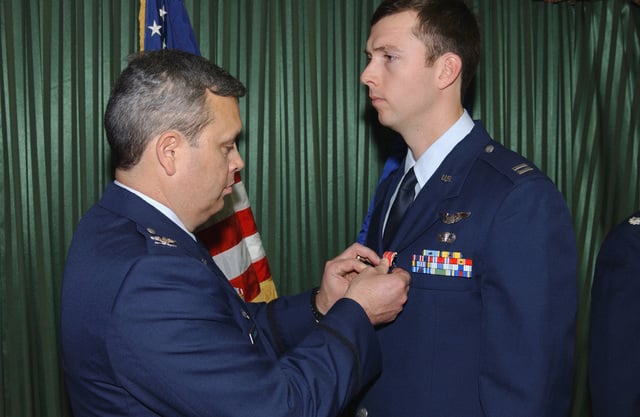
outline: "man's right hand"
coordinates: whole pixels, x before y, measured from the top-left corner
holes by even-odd
[[[382,259],[376,267],[367,267],[352,279],[344,296],[352,299],[362,306],[373,325],[383,324],[393,321],[402,310],[407,299],[410,285],[410,274],[402,269],[396,268],[388,274],[389,265],[387,259]]]

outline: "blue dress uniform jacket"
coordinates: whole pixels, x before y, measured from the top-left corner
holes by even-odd
[[[592,404],[592,413],[594,417],[640,417],[640,221],[640,212],[638,212],[613,229],[607,236],[601,248],[597,258],[591,296],[591,341],[589,365],[590,374],[589,379]]]
[[[566,417],[570,411],[577,291],[576,271],[577,259],[574,231],[566,203],[552,182],[528,161],[492,140],[478,121],[475,127],[450,153],[420,192],[400,225],[389,247],[382,247],[382,224],[392,195],[403,174],[401,168],[380,185],[377,191],[366,243],[376,251],[397,251],[396,265],[412,273],[408,303],[395,322],[379,329],[384,367],[382,374],[365,393],[358,407],[358,415],[373,417],[419,416],[450,417]],[[443,271],[418,269],[412,271],[412,255],[423,255],[425,249],[448,259],[443,261],[472,263],[469,277],[444,276]]]
[[[61,338],[65,379],[75,417],[90,416],[332,416],[381,369],[379,346],[375,331],[362,308],[352,300],[340,299],[317,326],[309,306],[309,293],[280,299],[268,304],[250,304],[241,300],[203,247],[161,213],[138,197],[115,184],[110,184],[100,202],[88,211],[80,223],[69,250],[62,291]]]

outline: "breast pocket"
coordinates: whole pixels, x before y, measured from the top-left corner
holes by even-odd
[[[415,273],[411,272],[411,287],[416,289],[448,291],[474,291],[478,289],[478,281],[473,277],[469,278],[453,276],[446,276],[434,274],[422,273]]]

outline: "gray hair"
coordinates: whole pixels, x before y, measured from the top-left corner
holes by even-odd
[[[191,145],[196,145],[198,133],[208,124],[214,120],[215,115],[206,110],[205,103],[207,90],[217,95],[237,98],[246,95],[246,89],[243,84],[223,69],[202,57],[178,50],[166,50],[142,52],[132,56],[127,67],[122,72],[116,82],[111,93],[104,116],[104,124],[115,167],[122,169],[127,169],[137,164],[149,140],[157,135],[169,130],[175,130],[185,135]]]

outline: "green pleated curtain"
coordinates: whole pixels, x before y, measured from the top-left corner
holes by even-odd
[[[111,176],[108,148],[102,128],[102,115],[112,83],[137,45],[137,0],[84,1],[78,0],[0,0],[0,54],[2,99],[0,109],[0,417],[71,416],[60,369],[58,342],[59,293],[65,254],[75,226],[83,212],[96,201]],[[325,262],[355,239],[385,158],[385,142],[373,134],[375,117],[366,107],[366,90],[357,80],[365,64],[363,51],[371,15],[379,0],[185,0],[203,55],[219,63],[246,83],[250,93],[240,101],[245,128],[238,145],[247,162],[243,177],[280,295],[295,293],[318,283]],[[481,21],[484,55],[468,106],[498,140],[534,161],[558,184],[572,212],[581,257],[579,268],[580,300],[578,319],[573,417],[590,416],[586,368],[590,282],[595,256],[606,231],[640,206],[640,140],[638,79],[640,62],[640,7],[623,0],[608,0],[553,4],[528,0],[470,0]]]

